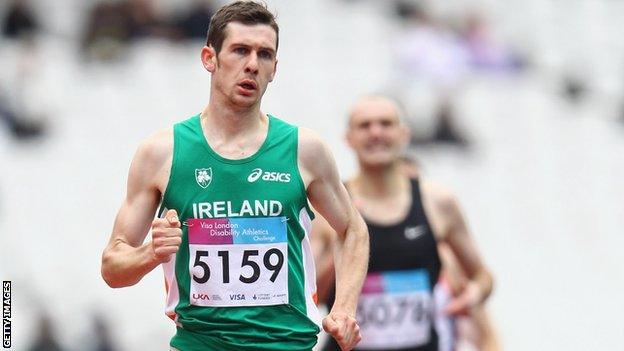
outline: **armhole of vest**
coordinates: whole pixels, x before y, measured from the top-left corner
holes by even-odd
[[[422,188],[422,178],[412,178],[410,180],[412,184],[412,197],[413,197],[412,201],[415,201],[414,196],[418,194],[418,205],[417,203],[418,208],[414,208],[413,204],[413,210],[420,210],[423,215],[425,221],[427,226],[432,234],[433,238],[437,243],[438,239],[437,239],[435,231],[432,225],[425,207],[424,202]]]
[[[307,193],[305,185],[299,169],[298,159],[299,147],[299,128],[294,126],[294,145],[293,160],[294,168],[296,171],[296,175],[297,181],[305,203],[305,207],[311,220],[315,219],[315,214],[311,209],[310,204],[307,197]]]
[[[171,165],[170,169],[170,173],[164,193],[161,199],[161,203],[160,204],[158,213],[158,217],[162,217],[162,213],[166,208],[165,206],[168,202],[170,196],[169,195],[173,178],[175,173],[177,156],[179,148],[179,133],[175,132],[178,127],[178,123],[173,126],[173,145]]]

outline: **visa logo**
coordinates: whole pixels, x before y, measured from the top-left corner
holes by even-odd
[[[229,294],[230,300],[245,300],[245,295],[243,294]]]

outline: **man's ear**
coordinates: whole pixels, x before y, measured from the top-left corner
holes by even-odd
[[[217,65],[217,57],[215,49],[211,46],[204,46],[201,51],[201,58],[202,64],[206,70],[212,73],[214,72]]]

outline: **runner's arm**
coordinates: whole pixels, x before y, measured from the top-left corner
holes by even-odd
[[[102,259],[101,273],[103,278],[109,286],[115,288],[128,286],[136,284],[142,277],[152,270],[161,262],[156,255],[151,241],[143,243],[150,229],[161,195],[156,183],[157,175],[161,172],[169,154],[171,154],[172,145],[162,141],[167,139],[168,135],[160,133],[142,142],[134,156],[129,171],[126,196],[116,217],[109,242],[103,252]]]
[[[483,263],[470,233],[459,205],[455,197],[449,194],[445,194],[439,201],[442,211],[447,219],[448,224],[446,233],[444,233],[444,237],[449,246],[457,258],[460,265],[465,272],[470,281],[467,283],[463,293],[452,302],[449,307],[449,312],[454,313],[463,313],[464,307],[470,307],[483,302],[489,297],[493,288],[493,280],[492,276]]]
[[[336,290],[335,301],[331,312],[342,312],[354,318],[361,289],[367,270],[369,250],[368,230],[362,218],[351,202],[348,193],[340,180],[336,164],[328,147],[315,135],[305,130],[300,133],[300,144],[299,160],[304,178],[307,178],[307,191],[309,200],[316,210],[323,216],[338,235],[336,244],[334,248],[334,264],[336,275]]]
[[[484,306],[481,306],[478,308],[471,314],[475,324],[478,329],[480,339],[478,345],[479,349],[483,351],[501,351],[502,348],[499,342],[490,317]]]

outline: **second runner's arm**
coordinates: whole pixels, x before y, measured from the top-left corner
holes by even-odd
[[[442,193],[438,199],[438,204],[448,223],[447,232],[444,236],[447,243],[457,258],[460,265],[465,272],[469,280],[460,295],[453,299],[447,308],[447,312],[453,314],[465,314],[476,305],[483,303],[491,294],[493,287],[493,277],[482,261],[473,239],[469,232],[468,227],[456,198],[452,195],[448,193]]]

